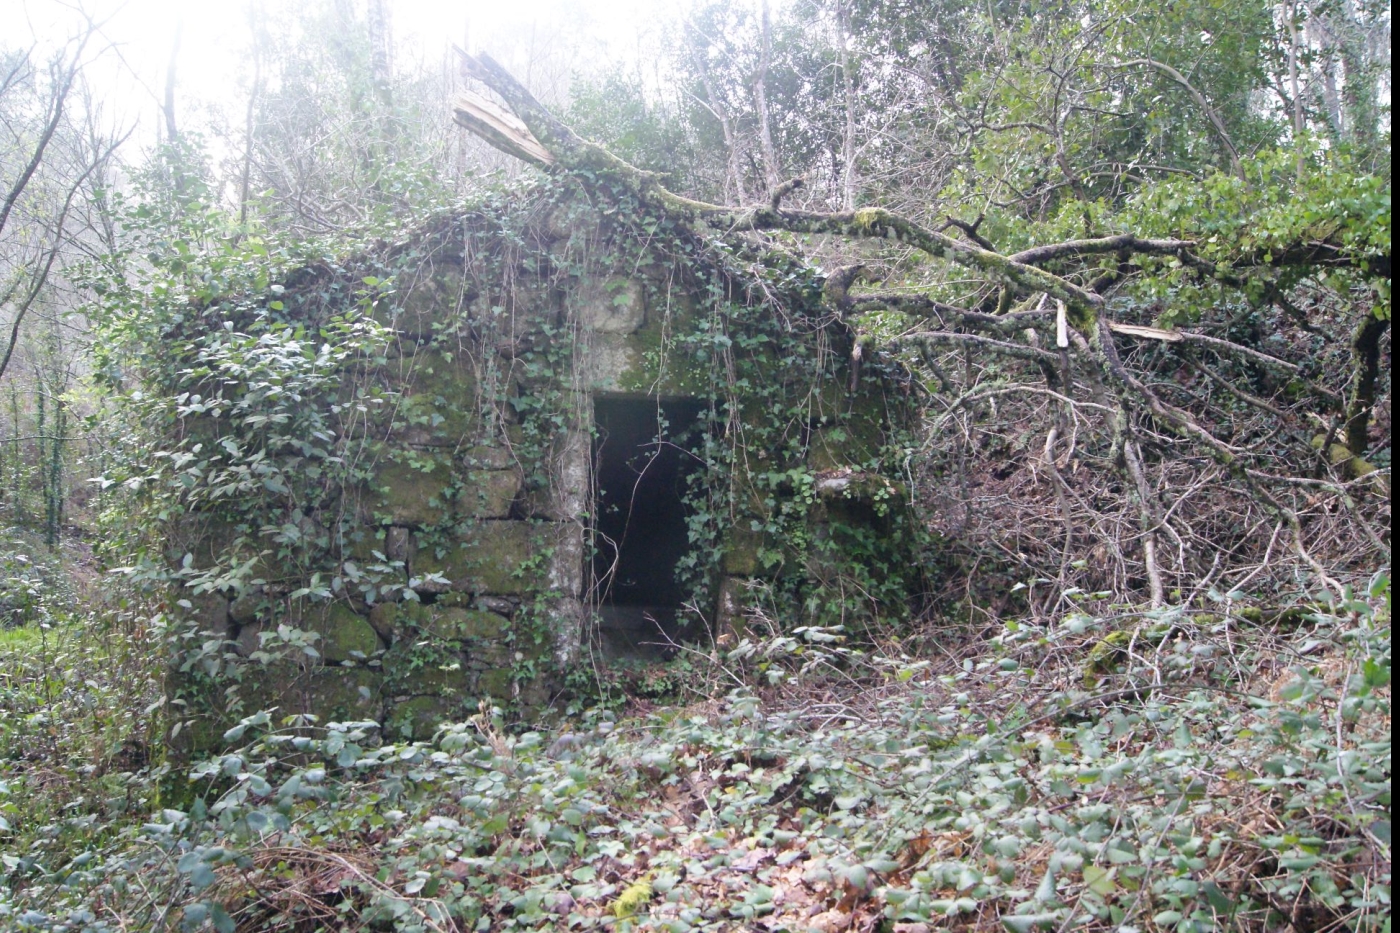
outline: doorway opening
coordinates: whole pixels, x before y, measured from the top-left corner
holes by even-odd
[[[593,581],[605,656],[649,659],[666,657],[679,632],[679,613],[685,595],[677,578],[677,566],[690,549],[687,507],[684,501],[688,476],[701,464],[686,448],[703,407],[696,400],[600,399],[594,401],[596,432],[593,452],[595,495]]]

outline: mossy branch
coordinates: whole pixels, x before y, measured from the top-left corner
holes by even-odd
[[[1076,318],[1090,322],[1104,303],[1103,297],[1018,256],[1008,256],[924,226],[908,218],[875,206],[838,213],[780,209],[781,197],[797,185],[784,185],[768,204],[737,209],[687,198],[666,190],[656,173],[641,170],[594,143],[584,140],[556,118],[507,71],[486,54],[469,55],[460,51],[464,72],[496,92],[539,144],[548,158],[535,154],[532,163],[571,173],[607,171],[661,207],[725,233],[766,230],[884,240],[910,246],[930,256],[978,270],[1022,296],[1045,293],[1082,311]],[[1127,235],[1043,247],[1029,252],[1033,261],[1098,252],[1171,252],[1191,245],[1186,241],[1141,239]],[[520,155],[519,145],[503,146],[498,133],[482,134],[486,140],[513,155]],[[478,123],[465,119],[458,122],[478,133]]]

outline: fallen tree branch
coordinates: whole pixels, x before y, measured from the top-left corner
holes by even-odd
[[[939,331],[927,331],[907,334],[901,339],[911,342],[925,341],[958,344],[968,344],[986,347],[1004,355],[1039,362],[1046,362],[1054,366],[1058,361],[1058,356],[1045,350],[973,334]]]
[[[610,170],[633,184],[639,194],[657,199],[664,207],[691,215],[715,227],[729,231],[782,230],[795,233],[826,234],[901,242],[931,255],[985,272],[1026,295],[1043,292],[1087,310],[1101,307],[1104,299],[1061,277],[938,232],[899,215],[877,208],[831,213],[777,210],[770,205],[738,210],[679,196],[662,187],[659,174],[638,169],[599,146],[584,140],[555,118],[507,71],[486,54],[470,55],[458,49],[464,71],[500,96],[544,152],[535,156],[536,164],[546,158],[564,170]],[[497,146],[505,134],[508,154],[519,154],[521,142],[476,114],[465,125],[474,131],[479,124],[487,126],[486,141]]]
[[[524,123],[512,114],[488,100],[470,91],[461,91],[453,104],[454,118],[457,123],[490,143],[495,148],[542,168],[554,163],[553,157],[530,132]]]
[[[1012,335],[1023,331],[1029,324],[1050,318],[1052,311],[1043,308],[997,315],[974,311],[943,303],[923,295],[883,292],[874,292],[848,297],[845,311],[856,312],[884,309],[897,310],[935,317],[945,326],[951,323],[979,331]]]
[[[1313,382],[1303,375],[1302,367],[1246,346],[1222,339],[1189,332],[1180,332],[1182,342],[1202,346],[1210,347],[1219,351],[1244,357],[1270,369],[1287,374],[1296,379],[1313,395],[1328,402],[1332,407],[1340,410],[1342,406],[1341,396]]]
[[[489,55],[463,56],[463,71],[501,97],[509,111],[494,112],[478,103],[459,110],[462,122],[489,142],[548,171],[574,174],[586,183],[604,173],[642,202],[706,237],[778,231],[802,235],[825,235],[895,244],[974,271],[980,311],[946,304],[928,295],[897,292],[851,293],[863,271],[860,264],[839,269],[826,277],[824,304],[839,317],[868,310],[893,309],[919,316],[934,325],[894,339],[920,349],[946,390],[949,382],[938,368],[932,346],[964,346],[1035,363],[1048,373],[1057,366],[1067,368],[1069,348],[1097,363],[1085,370],[1091,392],[1103,404],[1111,387],[1119,402],[1111,458],[1118,459],[1131,436],[1129,414],[1147,415],[1192,445],[1203,449],[1262,505],[1291,529],[1297,554],[1330,585],[1333,581],[1304,545],[1299,516],[1253,476],[1251,455],[1216,436],[1193,414],[1168,402],[1120,359],[1114,337],[1156,341],[1168,345],[1206,347],[1287,376],[1337,412],[1343,411],[1340,396],[1306,378],[1302,367],[1254,349],[1206,335],[1110,320],[1107,293],[1142,267],[1131,262],[1134,256],[1175,257],[1181,264],[1236,288],[1249,286],[1248,264],[1304,263],[1367,266],[1373,273],[1388,275],[1388,258],[1358,257],[1330,243],[1311,243],[1216,264],[1194,254],[1195,240],[1180,238],[1148,239],[1126,233],[1039,245],[1010,255],[997,252],[974,224],[953,220],[935,230],[905,216],[877,207],[830,212],[782,208],[782,199],[798,184],[772,185],[766,202],[734,208],[692,199],[666,190],[658,173],[642,170],[579,136],[559,121]],[[1116,257],[1116,267],[1106,273],[1091,263],[1066,263],[1067,271],[1048,271],[1044,265],[1096,256]],[[1054,335],[1059,354],[1039,347],[1034,334],[1057,322],[1064,320]],[[1145,476],[1141,449],[1134,447],[1132,468]],[[1241,400],[1271,414],[1268,401],[1250,396]],[[1228,138],[1222,137],[1238,172],[1238,156]],[[994,296],[998,313],[988,313]],[[956,228],[962,238],[943,232]],[[1189,86],[1178,72],[1173,79]]]
[[[1122,252],[1145,254],[1173,254],[1196,246],[1195,241],[1175,239],[1144,239],[1128,234],[1114,236],[1070,241],[1027,249],[1010,256],[1011,260],[1030,265],[1038,265],[1055,259],[1085,255]]]

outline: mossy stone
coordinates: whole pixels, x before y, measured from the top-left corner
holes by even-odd
[[[574,296],[579,322],[586,328],[600,333],[627,334],[635,332],[645,323],[646,315],[644,288],[641,282],[621,276],[603,278],[591,277],[582,281]]]
[[[443,641],[461,641],[472,639],[487,641],[498,641],[504,639],[509,629],[509,621],[502,616],[490,611],[467,608],[459,606],[415,603],[395,603],[397,623],[411,625],[418,632]]]
[[[383,300],[374,305],[372,315],[377,322],[411,339],[426,340],[439,333],[461,315],[462,307],[472,298],[470,283],[460,262],[444,256],[423,264],[416,276],[407,282],[405,290],[397,301]]]
[[[400,621],[400,614],[405,603],[395,602],[381,602],[372,607],[368,616],[369,622],[384,643],[392,648],[395,643],[402,637],[402,629]]]
[[[272,720],[277,721],[286,716],[314,711],[310,707],[308,686],[311,679],[311,670],[298,660],[280,659],[264,663],[253,662],[243,668],[241,681],[237,692],[243,706],[242,715],[250,715],[260,710],[277,709]]]
[[[630,334],[593,334],[590,341],[591,352],[599,355],[595,366],[589,373],[591,383],[599,390],[659,396],[703,397],[713,384],[714,374],[711,357],[683,346],[673,338],[686,326],[682,319],[651,320],[643,327]]]
[[[438,549],[420,544],[412,564],[413,577],[425,591],[432,591],[423,581],[429,574],[437,574],[448,581],[446,588],[454,591],[498,595],[520,595],[553,588],[575,596],[582,583],[582,530],[574,523],[531,523],[515,521],[484,521],[461,526],[455,540],[438,553]]]
[[[587,431],[570,429],[556,439],[547,457],[547,471],[550,479],[546,484],[528,489],[521,505],[528,516],[555,522],[574,521],[589,512],[591,503],[591,466],[592,462],[591,439]]]
[[[432,350],[421,350],[410,355],[389,360],[370,371],[368,377],[390,393],[384,404],[376,407],[370,416],[372,423],[388,431],[392,440],[417,446],[457,446],[481,434],[479,386],[476,374],[463,356]]]
[[[246,589],[271,583],[288,581],[295,578],[295,564],[290,561],[278,561],[269,554],[264,540],[248,529],[248,525],[229,521],[223,517],[191,512],[175,520],[166,541],[166,556],[172,565],[180,565],[188,558],[193,569],[204,570],[220,567],[226,570],[233,568],[230,584],[232,588]]]
[[[235,639],[236,649],[242,657],[249,657],[256,651],[260,650],[262,641],[259,633],[264,630],[262,625],[256,622],[250,622],[242,625],[239,630]]]
[[[388,713],[385,731],[390,737],[421,741],[430,739],[440,724],[451,719],[461,708],[460,703],[448,698],[433,696],[417,696],[395,704]]]
[[[347,536],[347,544],[344,550],[347,556],[358,561],[362,566],[375,567],[380,574],[386,572],[383,568],[396,562],[401,563],[407,560],[410,536],[407,528],[403,526],[361,526]],[[390,578],[385,581],[386,585],[399,582],[392,573]],[[406,571],[406,565],[395,569]]]
[[[460,623],[462,634],[468,638],[491,642],[503,639],[509,630],[509,620],[493,612],[482,610],[462,610],[465,614]]]
[[[751,599],[749,591],[750,579],[742,577],[728,576],[721,581],[718,598],[715,629],[719,636],[732,633],[736,642],[742,639],[747,629],[747,619],[746,615]]]
[[[509,447],[486,444],[479,444],[469,448],[462,453],[460,458],[463,465],[469,469],[494,470],[506,470],[511,469],[515,466],[514,457]]]
[[[453,481],[451,460],[443,456],[423,455],[408,461],[386,459],[377,464],[372,489],[367,498],[366,506],[377,516],[387,518],[392,524],[414,527],[423,527],[438,524],[451,516],[452,505],[447,496],[447,491]]]
[[[502,293],[484,294],[474,301],[468,312],[483,343],[493,346],[501,356],[510,359],[532,348],[540,337],[544,325],[559,321],[560,295],[552,285],[526,274],[517,277],[511,288]]]
[[[884,428],[887,418],[883,397],[871,392],[859,392],[853,395],[837,395],[825,401],[827,423],[813,431],[808,445],[808,465],[813,470],[819,472],[848,468],[861,468],[875,460],[879,455],[884,442]],[[821,395],[832,395],[829,391]]]
[[[551,209],[541,225],[541,230],[552,240],[559,242],[573,251],[589,248],[600,236],[601,217],[595,207],[584,200],[573,198],[556,205]]]
[[[519,685],[518,693],[514,698],[515,702],[523,709],[543,713],[547,713],[552,691],[547,683],[539,679]]]
[[[359,614],[345,603],[337,602],[323,608],[313,609],[308,618],[303,618],[300,623],[301,627],[317,632],[321,636],[315,646],[327,664],[338,664],[348,661],[362,661],[375,655],[380,649],[380,641],[377,633],[366,617]]]
[[[433,547],[420,544],[415,553],[411,568],[413,580],[421,580],[435,574],[447,580],[447,589],[466,592],[519,595],[530,589],[532,580],[526,570],[534,549],[527,524],[521,522],[499,521],[466,526],[456,539],[445,546]]]
[[[230,599],[218,593],[181,595],[181,600],[191,603],[189,608],[181,607],[187,616],[193,619],[201,632],[220,637],[231,638],[233,633],[230,612]]]
[[[515,470],[479,470],[468,472],[464,477],[456,504],[456,513],[461,516],[487,519],[508,517],[522,486],[522,478]]]
[[[229,617],[231,622],[240,626],[256,621],[260,613],[264,613],[269,602],[268,596],[260,586],[249,589],[229,603]]]
[[[382,692],[383,678],[379,673],[363,667],[324,667],[310,672],[307,680],[306,691],[312,708],[322,721],[380,721],[382,714]]]
[[[770,537],[765,532],[753,530],[748,522],[740,522],[731,527],[726,537],[725,548],[720,566],[724,573],[740,576],[752,576],[760,573],[764,568],[761,559],[761,552],[773,546]]]
[[[497,699],[510,699],[513,692],[513,672],[507,668],[494,668],[481,672],[477,682],[477,687],[479,692]]]
[[[438,663],[422,665],[406,671],[395,669],[388,675],[398,690],[406,694],[445,697],[458,697],[466,695],[471,688],[473,679],[458,657],[444,656]]]

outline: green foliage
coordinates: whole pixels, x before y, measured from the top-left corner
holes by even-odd
[[[1351,930],[1382,930],[1389,911],[1390,707],[1389,585],[1382,573],[1366,594],[1313,614],[1309,624],[1283,636],[1233,619],[1229,606],[1213,617],[1155,619],[1178,634],[1135,644],[1107,683],[1089,692],[1064,687],[1063,672],[1083,662],[1108,620],[1074,616],[1052,626],[1009,624],[1002,635],[949,665],[894,655],[842,661],[865,682],[845,695],[770,705],[742,687],[705,709],[659,710],[629,721],[594,712],[552,733],[506,734],[501,711],[484,706],[469,722],[444,726],[430,743],[390,743],[371,722],[327,723],[255,713],[228,731],[230,751],[195,766],[191,776],[204,790],[190,806],[127,819],[100,840],[63,837],[32,856],[3,855],[15,879],[0,899],[0,916],[35,930],[145,928],[179,914],[190,929],[316,924],[347,929],[593,929],[626,920],[632,929],[722,930],[740,923],[961,923],[972,929],[1266,929],[1301,920]],[[818,669],[777,644],[757,648],[805,683]],[[800,640],[836,659],[826,632]]]
[[[56,859],[64,861],[106,840],[124,821],[139,819],[153,801],[155,765],[153,718],[158,690],[139,654],[132,652],[127,634],[112,624],[99,633],[71,614],[71,600],[64,612],[53,611],[44,622],[0,630],[0,792],[0,862],[7,880],[24,875],[33,865]],[[12,912],[3,922],[10,927],[17,921]]]
[[[1232,263],[1262,260],[1263,267],[1248,291],[1256,302],[1264,297],[1266,288],[1290,288],[1317,271],[1305,265],[1293,269],[1281,265],[1286,254],[1312,249],[1336,251],[1336,262],[1322,257],[1321,279],[1333,290],[1344,294],[1357,288],[1372,314],[1390,319],[1391,194],[1388,178],[1357,170],[1345,153],[1318,152],[1306,160],[1301,175],[1293,152],[1267,151],[1244,161],[1247,180],[1219,173],[1200,180],[1171,180],[1145,190],[1131,202],[1119,224],[1146,234],[1186,237],[1198,243],[1201,256],[1217,264],[1228,275]],[[1150,277],[1157,291],[1173,290],[1181,314],[1193,319],[1220,296],[1218,290],[1205,287],[1199,293],[1190,285],[1196,278],[1179,264],[1168,262],[1164,274]],[[1158,260],[1142,260],[1145,267],[1156,270]],[[1344,260],[1356,262],[1357,270],[1341,267]],[[1384,269],[1369,266],[1384,263]]]
[[[258,662],[271,665],[286,655],[318,657],[315,635],[282,624],[291,604],[264,592],[269,583],[282,585],[277,596],[321,601],[352,596],[372,603],[404,590],[403,565],[358,544],[363,535],[345,497],[373,476],[373,446],[366,426],[381,421],[388,390],[374,375],[385,364],[391,331],[375,317],[395,302],[395,273],[417,267],[424,257],[411,246],[387,255],[352,255],[349,267],[332,257],[348,252],[345,242],[309,239],[232,224],[222,210],[207,204],[198,172],[187,173],[178,198],[170,196],[157,171],[143,179],[135,198],[112,198],[113,218],[124,230],[124,250],[108,255],[88,275],[99,300],[89,312],[100,330],[97,375],[118,393],[112,419],[127,431],[107,460],[102,486],[125,493],[107,504],[121,531],[107,542],[107,557],[125,565],[130,578],[159,598],[174,594],[154,619],[176,668],[193,680],[174,692],[182,715],[199,717],[211,702],[239,708],[239,681],[260,679],[241,669],[224,632],[203,614],[214,598],[260,601],[272,623],[256,645]],[[169,159],[180,172],[194,160],[177,152]],[[392,237],[403,220],[394,217],[378,229]]]
[[[18,635],[32,630],[32,626],[57,624],[72,612],[77,595],[71,580],[63,565],[63,555],[44,546],[18,529],[8,529],[6,538],[0,541],[0,632],[15,630]]]
[[[640,168],[665,173],[670,179],[667,184],[688,189],[695,180],[687,162],[694,157],[682,127],[665,109],[649,102],[644,90],[637,81],[618,69],[593,82],[577,81],[572,88],[568,109],[560,117],[577,132],[588,139],[603,141],[610,151]]]

